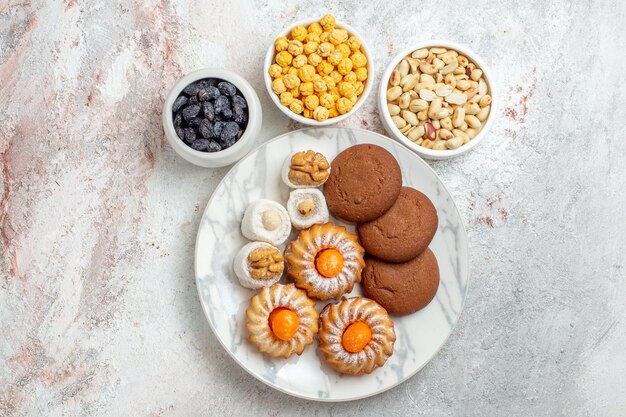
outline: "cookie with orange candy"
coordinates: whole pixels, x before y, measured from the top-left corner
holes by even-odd
[[[358,242],[357,236],[347,231],[344,227],[329,222],[322,225],[318,224],[301,231],[297,239],[291,242],[285,250],[285,258],[287,262],[287,274],[294,282],[297,287],[306,291],[309,297],[325,300],[332,298],[338,299],[342,295],[351,291],[355,282],[360,282],[362,270],[364,266],[364,250]]]
[[[393,353],[393,347],[396,337],[393,323],[386,310],[374,301],[363,297],[353,297],[346,299],[342,299],[339,303],[327,305],[320,314],[320,323],[318,335],[320,351],[328,364],[341,373],[353,375],[369,374],[375,369],[383,365]]]
[[[270,356],[287,358],[294,354],[300,355],[306,347],[313,342],[313,338],[318,330],[318,314],[315,308],[315,302],[308,297],[305,291],[298,289],[292,284],[285,285],[275,284],[270,287],[265,287],[251,299],[250,304],[246,311],[246,327],[249,332],[249,340],[262,352]]]

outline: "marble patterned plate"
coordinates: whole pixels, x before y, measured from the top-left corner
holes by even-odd
[[[452,332],[462,310],[469,277],[469,257],[467,239],[462,219],[448,191],[432,169],[421,159],[402,145],[382,135],[362,130],[329,127],[308,129],[291,132],[269,141],[250,153],[230,170],[215,190],[206,208],[199,227],[196,244],[195,269],[199,297],[206,316],[217,338],[237,363],[256,378],[278,390],[302,398],[321,401],[349,401],[375,395],[399,384],[418,372],[437,352]],[[325,364],[317,351],[315,343],[307,348],[301,356],[294,356],[288,359],[273,359],[261,354],[248,340],[245,325],[245,310],[254,291],[241,287],[232,269],[232,261],[237,251],[247,242],[240,232],[240,222],[249,203],[261,198],[269,198],[285,204],[290,190],[280,181],[280,170],[284,160],[293,151],[311,149],[321,152],[331,160],[341,151],[357,143],[372,143],[386,148],[397,158],[402,169],[404,184],[422,191],[433,201],[439,216],[439,228],[430,246],[438,259],[441,278],[436,298],[424,309],[412,315],[394,318],[397,337],[393,354],[384,366],[365,376],[349,376],[341,375]],[[361,295],[360,286],[356,285],[352,295]],[[317,302],[320,310],[326,303]],[[292,239],[297,234],[294,228]]]

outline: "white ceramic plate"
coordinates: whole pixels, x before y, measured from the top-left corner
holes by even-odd
[[[329,127],[307,129],[288,133],[271,140],[250,153],[230,170],[215,190],[206,208],[199,227],[196,244],[195,267],[198,292],[204,312],[217,338],[235,361],[252,375],[275,389],[301,398],[323,401],[345,401],[358,399],[378,394],[399,384],[418,372],[438,351],[451,333],[461,313],[469,279],[469,257],[466,233],[459,212],[448,191],[432,169],[421,159],[405,147],[386,137],[369,131]],[[285,204],[290,190],[280,181],[280,170],[284,160],[293,151],[311,149],[321,152],[331,160],[341,151],[357,143],[372,143],[385,148],[396,157],[402,169],[404,184],[422,191],[433,201],[439,215],[439,227],[430,247],[438,259],[441,279],[436,297],[426,308],[412,315],[393,318],[397,336],[393,354],[384,366],[365,376],[349,376],[341,375],[325,364],[317,352],[315,343],[307,348],[301,356],[293,356],[288,359],[273,359],[262,354],[248,341],[245,326],[245,310],[254,291],[241,287],[232,269],[232,262],[236,252],[248,241],[240,234],[240,222],[249,203],[262,198],[269,198]],[[361,295],[361,288],[357,284],[351,294]],[[317,302],[320,310],[327,303]]]

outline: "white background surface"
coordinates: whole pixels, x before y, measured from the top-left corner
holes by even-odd
[[[626,97],[624,64],[626,7],[622,1],[441,3],[434,1],[361,2],[263,1],[204,2],[71,0],[52,2],[0,1],[0,407],[0,416],[123,415],[158,416],[220,415],[447,416],[622,416],[626,414],[626,254],[625,139]],[[496,75],[504,104],[489,136],[480,147],[460,159],[432,164],[454,195],[467,223],[473,264],[469,295],[458,328],[438,356],[412,380],[376,398],[345,404],[318,404],[292,398],[262,385],[236,366],[212,335],[198,303],[193,275],[193,247],[199,218],[212,191],[227,169],[199,169],[181,160],[165,142],[160,125],[160,106],[169,86],[181,75],[203,66],[224,66],[248,78],[264,104],[264,125],[258,143],[296,127],[274,107],[264,90],[261,71],[263,54],[276,33],[292,20],[321,15],[329,10],[361,31],[371,47],[378,75],[394,53],[413,41],[439,37],[467,44],[487,61]],[[382,131],[373,98],[343,125]]]

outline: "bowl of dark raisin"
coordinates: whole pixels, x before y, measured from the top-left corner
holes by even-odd
[[[258,96],[248,82],[237,74],[226,70],[209,68],[196,71],[179,80],[169,92],[163,107],[163,125],[166,137],[176,152],[186,160],[196,165],[206,167],[221,167],[234,163],[250,151],[261,128],[262,112]]]

